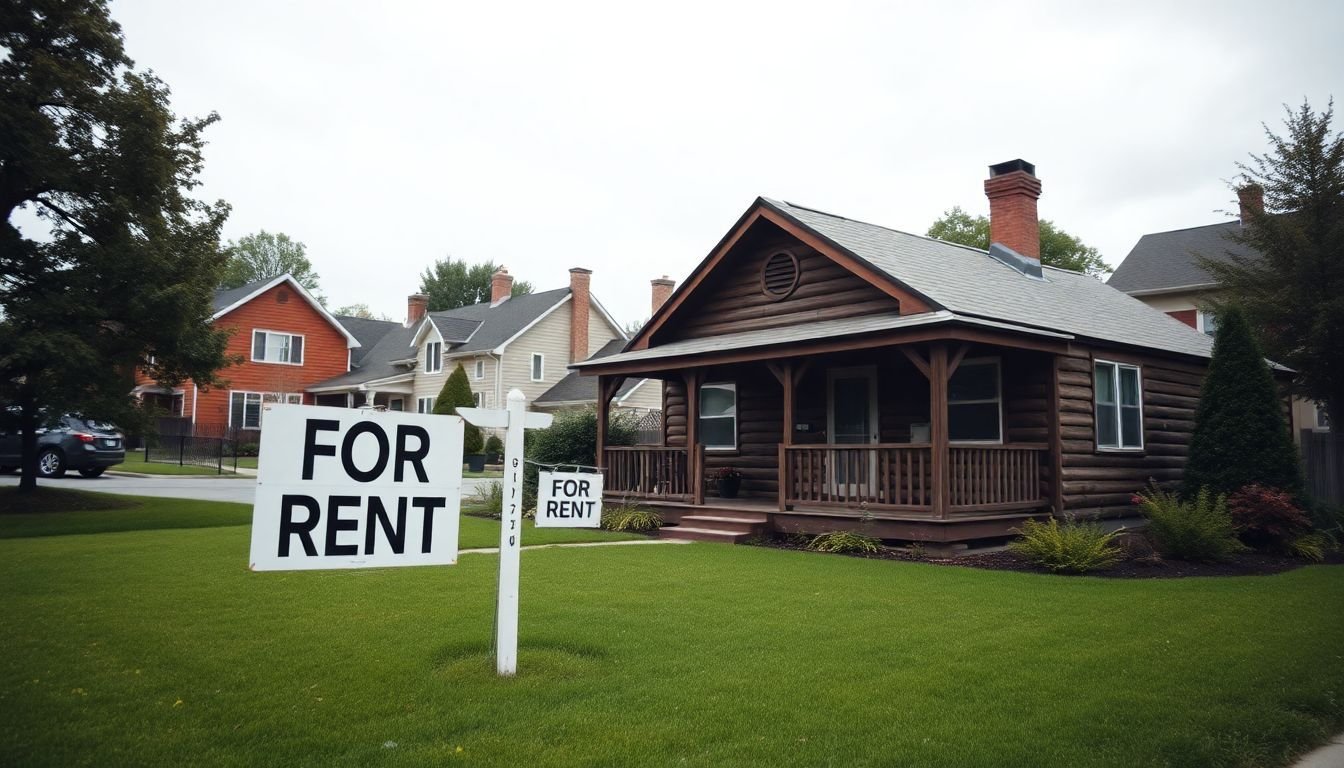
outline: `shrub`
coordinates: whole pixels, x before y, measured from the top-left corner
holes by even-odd
[[[470,514],[498,519],[502,517],[503,495],[503,483],[498,480],[478,485],[472,496],[467,499],[463,506],[463,511]]]
[[[235,455],[241,457],[255,457],[259,455],[259,443],[249,442],[243,443],[237,445]]]
[[[814,536],[807,545],[807,549],[820,552],[852,554],[870,554],[878,552],[880,545],[879,539],[860,533],[845,531],[831,531]]]
[[[1303,488],[1298,453],[1285,421],[1280,392],[1243,316],[1234,307],[1221,312],[1211,361],[1202,388],[1184,474],[1184,493],[1188,498],[1207,486],[1213,494],[1230,494],[1247,485],[1258,484],[1297,493]]]
[[[1032,562],[1053,572],[1081,574],[1111,566],[1121,558],[1122,550],[1115,541],[1121,534],[1120,530],[1108,532],[1097,522],[1082,522],[1069,517],[1062,526],[1056,518],[1051,517],[1046,523],[1029,519],[1018,532],[1021,538],[1009,544],[1009,549]]]
[[[662,519],[657,513],[634,506],[626,505],[605,508],[600,523],[602,528],[612,531],[639,532],[648,532],[658,530],[662,525]]]
[[[1229,512],[1242,540],[1254,546],[1265,547],[1280,547],[1309,532],[1312,526],[1311,520],[1304,511],[1297,507],[1290,494],[1256,484],[1245,486],[1227,498]]]
[[[1319,562],[1323,561],[1332,544],[1332,539],[1322,532],[1312,532],[1297,537],[1287,542],[1287,549],[1293,556],[1313,562]]]
[[[504,446],[502,441],[498,435],[491,434],[485,441],[484,446],[484,452],[489,455],[494,455],[499,456],[503,454],[504,450]]]
[[[595,408],[557,413],[551,427],[528,432],[525,439],[527,459],[542,465],[561,465],[594,466],[596,462],[597,422]],[[632,445],[635,437],[635,418],[628,414],[615,414],[608,422],[608,445]],[[525,491],[529,498],[535,499],[538,467],[530,463],[524,467]]]
[[[460,362],[446,380],[434,404],[433,413],[444,415],[457,414],[457,407],[474,407],[475,401],[465,369]],[[481,431],[477,426],[467,423],[464,430],[464,454],[469,455],[482,453],[483,439]]]
[[[1155,546],[1164,556],[1185,560],[1207,562],[1222,562],[1247,548],[1236,537],[1236,529],[1228,512],[1225,496],[1213,497],[1208,488],[1201,489],[1193,503],[1183,502],[1174,494],[1165,493],[1154,484],[1147,495],[1139,494],[1134,498],[1149,519],[1149,532]]]
[[[1325,536],[1332,548],[1338,548],[1344,541],[1344,505],[1336,504],[1317,500],[1312,502],[1308,507],[1308,513],[1314,529]]]

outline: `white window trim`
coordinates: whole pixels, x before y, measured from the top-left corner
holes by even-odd
[[[481,392],[473,392],[474,406],[478,408],[483,407],[483,396]]]
[[[1214,330],[1216,333],[1216,316],[1213,312],[1206,310],[1196,310],[1196,329],[1200,332],[1210,335],[1208,327],[1206,323],[1206,317],[1214,317],[1215,321],[1215,326]]]
[[[253,328],[249,353],[251,361],[257,363],[300,367],[304,365],[303,361],[297,362],[273,361],[255,358],[256,340],[256,334],[261,333],[302,338],[303,355],[306,360],[308,351],[305,334],[257,328]],[[290,356],[292,357],[293,350],[292,337],[290,347]],[[263,341],[263,352],[267,346]]]
[[[229,390],[229,396],[227,410],[227,423],[229,427],[241,430],[258,431],[262,429],[264,409],[268,397],[276,398],[273,402],[293,404],[302,404],[303,397],[302,393],[289,393],[263,392],[243,390]],[[232,401],[235,394],[244,395],[243,425],[235,427],[232,421]],[[249,396],[257,396],[258,418],[258,426],[246,426],[246,411]]]
[[[704,443],[702,430],[697,427],[697,439],[706,452],[716,452],[737,451],[739,447],[739,424],[737,410],[739,406],[738,391],[735,382],[721,381],[717,382],[705,382],[700,385],[700,390],[697,394],[697,421],[701,422],[707,419],[732,419],[733,425],[733,444],[729,446],[711,446]],[[703,391],[710,387],[729,389],[733,392],[734,400],[734,413],[730,416],[703,416]]]
[[[433,412],[434,401],[434,397],[420,397],[416,399],[416,413],[424,414]]]
[[[949,440],[949,444],[958,445],[1003,445],[1005,436],[1005,425],[1003,401],[1002,370],[1001,357],[994,356],[963,359],[958,365],[958,371],[963,366],[990,363],[994,363],[996,374],[996,397],[992,399],[966,400],[956,402],[957,405],[966,405],[990,403],[995,403],[997,407],[999,426],[998,430],[999,436],[997,440]],[[949,390],[947,403],[949,411],[948,426],[950,430],[950,409],[955,404],[951,401]],[[948,379],[950,385],[951,375]]]
[[[529,373],[530,381],[535,382],[539,382],[544,381],[545,373],[545,357],[543,353],[535,352],[531,354],[529,362]],[[539,369],[540,375],[534,375]]]
[[[476,359],[474,366],[474,380],[483,380],[485,377],[485,369],[484,360]]]
[[[423,362],[424,373],[430,374],[442,372],[443,365],[442,342],[440,341],[426,342],[425,349],[425,354]],[[430,368],[431,360],[434,364],[434,368]],[[435,350],[432,355],[431,350]]]
[[[388,405],[388,411],[395,410],[404,411],[405,405],[404,398],[396,397],[398,398],[389,398]],[[401,409],[395,409],[391,407],[395,403],[402,405]]]
[[[1327,432],[1331,431],[1331,427],[1328,421],[1328,415],[1324,407],[1317,403],[1312,403],[1313,409],[1314,422],[1312,426],[1313,430],[1319,432]]]
[[[1093,358],[1093,396],[1094,442],[1097,452],[1139,453],[1145,450],[1145,445],[1143,381],[1141,366],[1130,363]],[[1096,377],[1095,369],[1097,365],[1109,365],[1115,368],[1113,397],[1116,409],[1116,433],[1118,442],[1123,444],[1123,421],[1121,417],[1120,382],[1120,369],[1131,369],[1135,371],[1137,388],[1139,417],[1139,444],[1135,446],[1105,446],[1100,443],[1099,435],[1100,431],[1095,423],[1097,416]]]

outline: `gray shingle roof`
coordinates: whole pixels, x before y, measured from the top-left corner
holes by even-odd
[[[533,401],[540,404],[553,403],[584,402],[597,402],[597,378],[590,376],[582,376],[577,370],[569,372],[566,376]],[[594,360],[619,353],[626,343],[625,339],[615,339],[607,343],[587,359]],[[635,388],[644,379],[630,378],[623,383],[616,396],[619,399]]]
[[[566,287],[558,289],[513,297],[496,306],[485,303],[428,314],[431,321],[450,345],[449,352],[453,354],[491,350],[502,344],[545,313],[570,294],[570,289]],[[456,341],[464,342],[458,345],[452,345]]]
[[[346,373],[311,385],[308,389],[355,386],[365,382],[389,377],[411,372],[415,368],[402,365],[394,365],[393,361],[402,360],[414,356],[408,350],[415,329],[403,328],[400,324],[390,323],[393,327],[387,330],[361,357],[357,367]]]
[[[339,315],[335,318],[358,340],[360,347],[351,349],[351,360],[353,365],[360,365],[373,349],[377,342],[392,330],[401,327],[400,323],[350,316],[343,316]]]
[[[213,307],[215,313],[220,312],[275,279],[276,275],[245,284],[236,288],[217,290],[214,296]]]
[[[1116,289],[1131,293],[1215,284],[1216,280],[1199,266],[1197,257],[1202,256],[1215,261],[1228,262],[1231,254],[1250,255],[1251,251],[1229,239],[1229,234],[1240,231],[1241,226],[1236,220],[1223,223],[1144,235],[1110,277],[1108,284]]]
[[[1212,339],[1123,292],[1085,274],[1044,266],[1042,280],[1029,277],[980,250],[893,230],[781,202],[763,199],[765,204],[887,274],[942,307],[957,314],[1005,322],[1012,325],[1057,331],[1085,338],[1203,357],[1211,355]]]

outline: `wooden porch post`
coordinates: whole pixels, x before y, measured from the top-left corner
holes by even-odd
[[[610,376],[597,375],[597,382],[598,398],[596,416],[596,451],[595,464],[599,471],[604,467],[604,457],[607,438],[607,428],[609,400],[608,396]]]
[[[683,372],[686,389],[687,416],[686,437],[688,455],[687,460],[693,503],[697,505],[703,504],[703,483],[701,461],[701,453],[699,449],[698,415],[699,386],[701,374],[698,368]]]
[[[949,445],[947,412],[948,357],[946,344],[936,343],[932,347],[929,363],[930,369],[930,422],[932,489],[931,499],[934,516],[945,519],[948,514],[948,453]]]
[[[786,361],[782,369],[781,384],[783,388],[783,428],[777,463],[778,509],[781,513],[786,511],[788,491],[792,480],[789,474],[787,464],[789,457],[787,448],[793,445],[795,417],[795,394],[794,367],[792,361]]]
[[[1053,515],[1063,516],[1062,476],[1062,437],[1060,384],[1060,355],[1051,355],[1051,388],[1049,422],[1049,433],[1050,491],[1049,496]]]

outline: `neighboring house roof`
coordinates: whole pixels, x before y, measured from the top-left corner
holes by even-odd
[[[1199,256],[1226,264],[1234,255],[1251,256],[1253,251],[1231,240],[1229,235],[1241,231],[1240,222],[1230,221],[1216,224],[1144,235],[1117,268],[1108,281],[1109,286],[1133,295],[1214,287],[1218,281],[1199,266]]]
[[[570,289],[566,287],[543,292],[516,296],[493,306],[488,302],[455,309],[429,313],[420,328],[432,323],[449,347],[448,352],[453,355],[496,350],[510,341],[527,328],[570,298]],[[417,331],[411,344],[418,343],[420,335]]]
[[[377,342],[391,331],[402,327],[400,323],[351,316],[337,315],[336,319],[353,335],[359,340],[360,348],[352,350],[351,364],[355,366],[360,365],[373,349]]]
[[[595,403],[597,399],[597,378],[590,376],[583,376],[575,369],[533,401],[539,405],[573,403]],[[626,343],[624,339],[617,338],[610,341],[587,359],[594,360],[619,353]],[[615,397],[618,402],[646,380],[631,377],[623,383]]]
[[[368,382],[409,374],[414,370],[397,361],[405,361],[413,330],[405,328],[395,323],[390,323],[393,327],[387,330],[361,357],[355,368],[344,374],[313,384],[306,388],[310,391],[351,389]]]
[[[358,348],[361,342],[291,275],[287,273],[281,275],[251,282],[237,288],[217,290],[213,302],[214,313],[211,319],[215,320],[245,304],[257,296],[282,283],[286,283],[332,326],[346,338],[348,348]]]
[[[790,204],[762,198],[758,201],[849,254],[869,264],[938,306],[958,315],[1003,322],[1011,326],[1044,329],[1087,338],[1202,357],[1211,356],[1212,339],[1096,278],[1077,272],[1044,266],[1041,278],[1030,277],[990,255],[987,251],[914,235]]]

